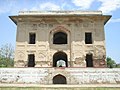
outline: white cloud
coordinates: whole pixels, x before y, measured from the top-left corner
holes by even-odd
[[[7,13],[13,10],[13,7],[16,3],[16,1],[11,1],[7,0],[7,1],[0,2],[0,14],[3,13]]]
[[[21,6],[23,5],[19,3],[19,2],[15,0],[9,1],[11,0],[7,0],[3,2],[0,1],[0,14],[7,13],[14,14],[18,14],[19,10],[20,11],[32,10],[30,11],[39,10],[60,10],[61,9],[60,6],[50,2],[40,3],[41,4],[37,3],[38,4],[34,3],[32,7],[28,6]],[[24,1],[23,3],[25,3]]]
[[[23,11],[28,10],[26,6],[26,9],[25,7],[21,7],[23,6],[21,5],[16,1],[18,0],[5,0],[2,2],[0,2],[0,14],[8,13],[11,14],[18,14],[18,12],[22,10]]]
[[[33,7],[29,10],[34,11],[40,10],[39,9],[39,7],[35,7],[37,6]]]
[[[63,2],[65,3],[62,3],[61,7],[60,5],[61,10],[76,10],[75,7],[74,7],[68,3],[67,2]]]
[[[118,9],[119,7],[120,9],[120,0],[96,0],[97,1],[96,4],[97,2],[100,3],[101,6],[97,9],[101,11],[105,14],[108,14]],[[78,9],[84,9],[82,10],[89,9],[91,5],[95,0],[76,0],[72,0],[72,3],[76,6],[81,7]]]
[[[117,19],[110,19],[110,22],[113,23],[120,22],[120,18],[115,18]]]
[[[41,3],[38,5],[33,5],[35,6],[30,9],[31,11],[42,10],[60,10],[60,6],[53,4],[55,3],[48,2],[44,2],[46,3]]]
[[[112,12],[113,11],[118,10],[116,9],[120,8],[120,0],[97,0],[100,1],[102,3],[99,9],[97,10],[101,10],[103,13],[107,14]]]
[[[89,9],[94,0],[72,0],[72,3],[76,4],[75,5],[80,7],[80,9]]]
[[[66,2],[63,0],[62,3],[58,4],[55,4],[55,2],[51,3],[53,2],[46,2],[42,3],[38,2],[36,3],[34,2],[32,6],[31,6],[27,4],[23,1],[24,5],[24,6],[19,2],[16,0],[6,0],[4,1],[0,1],[0,14],[7,13],[13,14],[17,14],[19,12],[17,11],[26,10],[79,10],[77,9],[81,10],[79,9],[83,10],[90,9],[91,4],[95,1],[95,0],[69,0],[70,2]],[[97,1],[94,3],[98,3],[100,4],[99,9],[97,6],[96,9],[97,11],[97,7],[99,11],[100,9],[104,14],[108,14],[114,12],[112,11],[118,10],[119,7],[120,9],[120,0],[96,0]],[[71,2],[73,3],[74,5],[71,4]]]
[[[48,2],[46,3],[40,4],[40,10],[60,10],[60,6],[53,4],[55,3]]]

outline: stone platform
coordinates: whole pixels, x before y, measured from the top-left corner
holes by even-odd
[[[120,86],[120,69],[118,68],[111,69],[109,68],[66,68],[60,67],[62,68],[0,68],[0,85],[7,85],[11,84],[16,85],[25,84],[30,85],[28,84],[39,85],[53,85],[53,77],[57,75],[62,75],[66,78],[67,84],[68,85],[90,85],[88,84],[95,85],[99,85],[97,86],[104,85],[115,85]]]

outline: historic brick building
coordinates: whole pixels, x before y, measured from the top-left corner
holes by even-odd
[[[52,85],[54,86],[49,86],[52,87],[56,87],[52,84],[68,84],[63,86],[71,87],[70,86],[73,88],[77,86],[72,86],[77,84],[80,88],[82,84],[88,85],[88,84],[92,85],[101,84],[96,87],[103,85],[109,86],[108,85],[108,83],[111,87],[111,84],[116,86],[116,85],[120,86],[120,69],[114,68],[116,69],[102,68],[79,68],[82,67],[106,67],[106,60],[105,62],[106,54],[105,45],[104,26],[111,16],[107,15],[102,15],[102,12],[98,11],[49,11],[45,12],[35,11],[21,11],[18,16],[10,16],[10,17],[17,26],[16,50],[15,53],[15,67],[17,68],[3,68],[0,69],[0,86],[7,85],[11,87],[11,83],[17,86],[25,84],[27,85],[32,83],[31,87],[34,84],[41,85],[42,87],[45,85]],[[30,68],[25,68],[25,67],[29,67]],[[20,67],[22,68],[18,68],[16,67]]]
[[[36,11],[22,11],[16,16],[10,16],[10,17],[17,26],[16,50],[15,55],[15,67],[106,67],[106,62],[105,60],[106,56],[105,43],[104,26],[111,16],[107,15],[102,15],[102,11],[48,11],[44,12]]]

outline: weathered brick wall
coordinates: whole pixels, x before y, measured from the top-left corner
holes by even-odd
[[[25,14],[20,14],[17,16],[11,16],[12,20],[17,22],[17,30],[16,43],[16,47],[14,63],[14,67],[28,67],[28,55],[30,54],[34,54],[35,56],[35,67],[53,67],[53,56],[58,52],[62,52],[66,54],[67,55],[68,67],[87,67],[86,64],[86,54],[92,54],[93,56],[93,66],[96,67],[106,67],[106,60],[105,62],[106,54],[105,43],[104,28],[104,24],[109,20],[110,16],[108,15],[103,15],[100,11],[97,15],[92,12],[86,11],[87,12],[82,11],[81,14],[77,11],[68,12],[66,13],[62,11],[61,12],[65,14],[65,16],[60,14],[57,11],[54,11],[58,13],[55,14],[51,14],[54,16],[51,16],[50,12],[46,12],[46,15],[42,16],[42,14],[33,12]],[[54,38],[54,34],[57,32],[63,32],[67,34],[67,44],[60,44],[62,45],[53,44]],[[29,34],[31,33],[35,33],[36,35],[36,43],[34,44],[29,44]],[[92,40],[92,44],[85,44],[85,33],[91,33]],[[96,10],[95,13],[97,13]]]
[[[31,83],[35,84],[33,83],[42,84],[52,84],[53,77],[59,74],[60,74],[66,77],[67,83],[68,84],[77,84],[75,85],[82,84],[120,84],[120,69],[118,68],[113,69],[105,68],[1,68],[0,71],[0,83],[13,83],[11,84],[16,83],[14,84],[18,83],[22,84],[23,83]]]

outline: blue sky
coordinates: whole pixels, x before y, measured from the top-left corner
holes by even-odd
[[[15,48],[16,32],[17,26],[10,20],[8,16],[15,15],[17,15],[19,11],[34,10],[100,10],[102,11],[104,15],[112,15],[112,17],[109,21],[105,26],[105,32],[106,44],[106,48],[107,56],[111,57],[113,59],[118,63],[120,63],[120,29],[120,0],[0,0],[0,46],[7,43],[11,43]]]

